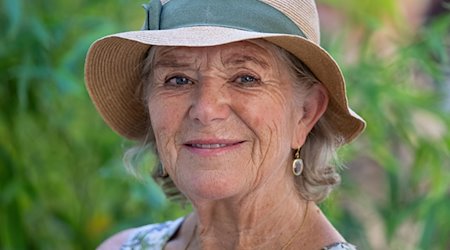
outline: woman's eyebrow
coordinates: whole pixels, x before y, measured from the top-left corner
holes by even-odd
[[[160,49],[159,54],[157,51],[157,58],[154,67],[156,68],[161,67],[182,68],[188,67],[193,64],[191,56],[185,55],[175,55],[173,52],[178,48],[174,47],[168,47]]]
[[[255,56],[238,53],[234,53],[222,62],[226,66],[232,65],[231,66],[241,65],[245,64],[249,62],[257,65],[265,69],[269,68],[269,63],[265,60],[261,58]]]
[[[169,52],[165,53],[162,53],[156,57],[155,61],[154,68],[186,68],[192,66],[195,62],[194,58],[193,60],[189,55],[175,55]]]
[[[172,61],[172,59],[165,58],[161,60],[157,60],[154,66],[154,68],[186,68],[192,65],[192,63],[190,63],[183,61],[176,60],[175,57]]]

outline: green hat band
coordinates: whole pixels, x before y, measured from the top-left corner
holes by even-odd
[[[280,11],[269,5],[258,0],[173,0],[168,2],[163,6],[159,0],[153,0],[148,4],[144,5],[147,15],[143,30],[159,30],[198,26],[218,26],[265,33],[277,33],[297,35],[305,38],[305,36],[298,26]]]

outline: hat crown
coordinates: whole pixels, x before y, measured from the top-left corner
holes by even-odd
[[[320,37],[319,18],[316,5],[314,0],[258,0],[276,9],[282,13],[298,26],[307,38],[317,44],[320,44]],[[175,0],[160,0],[161,4],[164,5],[171,1],[177,1]]]
[[[294,22],[304,33],[308,39],[316,43],[316,44],[320,44],[320,35],[319,18],[316,5],[314,0],[259,0],[275,8],[284,14]]]

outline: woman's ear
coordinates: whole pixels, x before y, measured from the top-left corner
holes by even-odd
[[[325,88],[322,84],[314,84],[309,90],[308,88],[308,93],[305,97],[305,99],[301,108],[302,110],[302,114],[299,118],[296,126],[293,144],[292,143],[292,148],[297,148],[303,145],[305,141],[307,136],[317,122],[320,118],[325,112],[327,108],[329,99],[327,90]]]

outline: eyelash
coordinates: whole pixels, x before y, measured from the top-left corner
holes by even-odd
[[[193,81],[188,77],[180,75],[174,75],[176,76],[171,76],[169,77],[164,81],[165,85],[173,86],[175,87],[180,86],[189,85],[193,84]],[[181,84],[177,83],[178,78],[179,79],[182,79],[187,82],[183,84]],[[171,82],[173,80],[176,82]]]
[[[241,73],[239,74],[238,74],[232,78],[232,82],[236,83],[237,84],[242,85],[246,87],[249,87],[261,84],[261,80],[260,78],[248,73]],[[238,81],[243,79],[244,78],[251,78],[251,81],[243,82],[238,82]]]

